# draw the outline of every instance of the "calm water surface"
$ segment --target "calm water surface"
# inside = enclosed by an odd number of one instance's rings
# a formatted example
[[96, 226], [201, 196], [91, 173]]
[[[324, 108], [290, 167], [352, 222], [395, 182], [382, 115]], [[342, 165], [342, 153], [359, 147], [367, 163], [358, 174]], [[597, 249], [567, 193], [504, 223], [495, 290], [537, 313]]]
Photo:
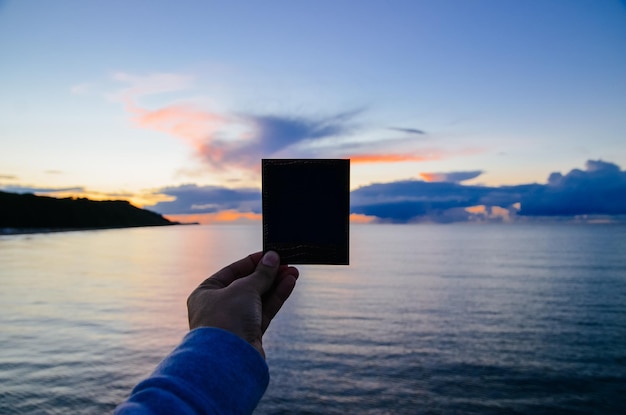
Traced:
[[[350, 266], [302, 266], [297, 289], [272, 324], [264, 339], [272, 378], [269, 389], [257, 409], [257, 414], [337, 414], [341, 413], [402, 414], [545, 414], [619, 414], [626, 409], [626, 226], [519, 225], [503, 226], [452, 225], [386, 226], [352, 226]], [[259, 249], [262, 230], [257, 226], [189, 226], [10, 236], [0, 236], [0, 414], [88, 414], [108, 412], [177, 344], [187, 330], [185, 302], [187, 295], [203, 279], [222, 266]]]

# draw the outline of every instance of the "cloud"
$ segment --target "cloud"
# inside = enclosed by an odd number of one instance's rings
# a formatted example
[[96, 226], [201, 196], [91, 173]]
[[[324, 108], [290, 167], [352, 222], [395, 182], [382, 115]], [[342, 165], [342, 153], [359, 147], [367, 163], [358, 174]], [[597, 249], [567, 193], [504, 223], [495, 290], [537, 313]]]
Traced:
[[167, 187], [159, 190], [158, 193], [168, 196], [174, 200], [160, 202], [149, 208], [159, 213], [168, 215], [179, 214], [191, 214], [214, 213], [221, 211], [231, 210], [241, 212], [261, 213], [261, 192], [257, 189], [233, 189], [217, 186], [199, 186], [191, 184], [174, 187]]
[[457, 183], [475, 178], [481, 175], [484, 172], [481, 170], [476, 170], [472, 171], [450, 172], [429, 173], [425, 172], [424, 173], [420, 173], [420, 177], [429, 182], [448, 182]]
[[426, 132], [422, 130], [413, 128], [407, 128], [393, 127], [389, 127], [389, 130], [392, 130], [407, 133], [409, 134], [424, 135], [426, 134]]
[[546, 185], [532, 190], [522, 197], [520, 214], [531, 216], [563, 216], [600, 214], [617, 215], [626, 214], [626, 172], [621, 170], [618, 165], [600, 160], [588, 160], [585, 170], [574, 169], [565, 175], [557, 172], [551, 174]]
[[247, 170], [257, 170], [261, 158], [317, 158], [321, 157], [338, 158], [349, 158], [355, 163], [387, 163], [436, 160], [456, 154], [469, 153], [478, 150], [466, 149], [456, 152], [445, 152], [437, 148], [411, 149], [413, 139], [385, 139], [362, 142], [350, 142], [344, 138], [355, 132], [354, 119], [361, 111], [350, 111], [323, 117], [313, 117], [278, 115], [223, 114], [195, 109], [189, 106], [179, 105], [150, 110], [133, 106], [134, 120], [139, 126], [167, 133], [180, 138], [194, 148], [196, 156], [205, 164], [217, 170], [236, 168]]
[[516, 187], [493, 188], [482, 186], [464, 186], [457, 183], [445, 182], [428, 182], [416, 180], [403, 181], [365, 186], [353, 191], [351, 196], [352, 212], [378, 217], [385, 221], [397, 222], [420, 221], [446, 222], [467, 220], [469, 215], [465, 208], [478, 205], [490, 204], [494, 192], [498, 194], [497, 200], [501, 207], [509, 207], [519, 201], [519, 193]]
[[[626, 173], [615, 164], [601, 161], [588, 160], [585, 171], [575, 169], [565, 175], [558, 173], [551, 174], [547, 184], [529, 184], [496, 187], [460, 184], [459, 181], [478, 176], [482, 170], [438, 174], [449, 176], [447, 181], [435, 181], [407, 180], [363, 186], [351, 192], [351, 211], [353, 222], [431, 222], [444, 223], [464, 221], [490, 221], [505, 222], [545, 216], [556, 216], [573, 217], [577, 215], [626, 215]], [[251, 220], [258, 217], [261, 212], [261, 191], [250, 188], [234, 189], [216, 186], [183, 185], [158, 190], [159, 194], [170, 199], [156, 204], [151, 209], [162, 214], [173, 215], [187, 215], [210, 214], [204, 221], [219, 221], [227, 218]], [[216, 214], [223, 211], [230, 212], [221, 216]]]
[[121, 101], [137, 126], [165, 133], [176, 137], [192, 147], [196, 158], [215, 171], [237, 169], [257, 173], [260, 158], [350, 158], [356, 163], [382, 163], [417, 162], [477, 152], [477, 149], [463, 149], [455, 151], [444, 151], [439, 148], [424, 148], [414, 136], [427, 134], [422, 130], [414, 128], [391, 127], [386, 129], [406, 133], [400, 138], [382, 137], [364, 140], [355, 140], [356, 132], [363, 132], [363, 127], [357, 125], [356, 120], [363, 112], [362, 108], [323, 116], [280, 114], [258, 114], [209, 110], [179, 98], [175, 104], [163, 105], [151, 108], [140, 102], [145, 98], [159, 94], [183, 91], [193, 86], [193, 78], [175, 74], [155, 74], [140, 76], [120, 72], [114, 75], [114, 80], [126, 84], [125, 88], [113, 95], [114, 100]]
[[126, 111], [131, 114], [132, 119], [138, 127], [159, 131], [183, 139], [189, 144], [199, 147], [197, 142], [212, 134], [220, 123], [224, 123], [224, 117], [219, 114], [195, 108], [188, 104], [180, 103], [162, 106], [156, 109], [150, 109], [139, 103], [141, 99], [159, 94], [176, 92], [189, 89], [193, 84], [193, 78], [189, 76], [166, 73], [159, 73], [141, 76], [120, 72], [113, 75], [113, 79], [128, 86], [109, 96], [114, 100], [122, 103]]
[[0, 180], [16, 180], [18, 177], [14, 175], [6, 174], [0, 174]]
[[314, 118], [281, 116], [275, 115], [258, 116], [241, 114], [235, 119], [241, 127], [248, 127], [239, 137], [227, 139], [221, 139], [215, 136], [205, 138], [198, 153], [204, 161], [214, 167], [225, 168], [234, 166], [245, 169], [258, 168], [260, 158], [294, 157], [294, 158], [310, 156], [313, 151], [310, 146], [315, 142], [349, 133], [351, 129], [350, 120], [355, 116], [356, 112], [347, 112], [326, 117]]
[[126, 103], [133, 101], [140, 97], [184, 90], [190, 88], [193, 84], [193, 79], [191, 76], [171, 73], [158, 73], [146, 75], [135, 75], [123, 72], [118, 72], [112, 75], [114, 80], [129, 85], [118, 93], [113, 95], [112, 97]]
[[124, 73], [119, 73], [114, 76], [116, 80], [130, 85], [114, 95], [118, 101], [122, 102], [126, 111], [130, 113], [135, 124], [140, 127], [166, 133], [181, 139], [195, 150], [195, 155], [208, 166], [218, 170], [233, 167], [244, 169], [256, 169], [260, 158], [281, 156], [300, 157], [312, 150], [308, 146], [317, 141], [346, 134], [352, 129], [349, 122], [361, 111], [352, 111], [320, 117], [235, 113], [224, 113], [206, 110], [184, 102], [152, 109], [138, 103], [144, 96], [183, 90], [191, 86], [192, 78], [171, 74], [157, 74], [145, 76], [136, 76]]
[[300, 118], [291, 118], [276, 116], [269, 116], [253, 117], [252, 119], [257, 126], [258, 131], [256, 139], [262, 143], [261, 151], [266, 154], [272, 154], [292, 145], [303, 141], [314, 140], [338, 136], [348, 133], [351, 130], [350, 121], [360, 112], [356, 111], [350, 111], [323, 118], [314, 119]]
[[[431, 183], [414, 180], [372, 185], [359, 188], [351, 193], [351, 210], [353, 221], [370, 222], [376, 219], [390, 222], [427, 221], [447, 222], [465, 220], [472, 215], [463, 208], [490, 203], [494, 201], [509, 207], [519, 200], [519, 193], [515, 187], [493, 189], [488, 187], [464, 186], [454, 183]], [[159, 202], [150, 209], [165, 215], [193, 215], [204, 222], [225, 219], [217, 214], [223, 211], [231, 212], [226, 216], [233, 218], [237, 217], [236, 212], [256, 214], [261, 213], [261, 192], [257, 189], [233, 189], [217, 186], [185, 185], [160, 189], [158, 192], [174, 200]], [[244, 215], [241, 217], [249, 219], [256, 216]]]
[[213, 136], [220, 126], [226, 122], [226, 117], [216, 113], [198, 110], [186, 105], [177, 105], [164, 107], [156, 110], [150, 110], [141, 108], [133, 104], [128, 106], [133, 114], [133, 121], [140, 127], [154, 130], [166, 133], [182, 139], [196, 148], [198, 152], [207, 146], [203, 142], [210, 142]]
[[481, 171], [430, 174], [443, 181], [430, 182], [411, 180], [365, 186], [352, 192], [352, 212], [373, 216], [383, 221], [398, 222], [448, 222], [474, 220], [514, 220], [517, 214], [525, 218], [551, 216], [571, 217], [585, 215], [626, 215], [626, 173], [615, 164], [598, 160], [588, 160], [585, 170], [574, 169], [567, 174], [553, 173], [549, 176], [547, 184], [530, 184], [497, 187], [462, 185], [457, 182], [478, 176]]
[[431, 153], [423, 154], [425, 155], [415, 154], [375, 154], [356, 154], [346, 157], [351, 159], [351, 163], [385, 163], [408, 162], [418, 162], [435, 160], [439, 158]]

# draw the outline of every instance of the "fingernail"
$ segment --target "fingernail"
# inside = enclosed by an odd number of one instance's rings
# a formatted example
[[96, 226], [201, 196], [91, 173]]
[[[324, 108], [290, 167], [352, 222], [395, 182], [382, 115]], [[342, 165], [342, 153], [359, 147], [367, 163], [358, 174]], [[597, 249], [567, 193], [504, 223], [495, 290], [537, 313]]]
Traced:
[[269, 251], [263, 256], [262, 260], [262, 264], [267, 266], [274, 267], [278, 266], [279, 264], [279, 257], [277, 253], [273, 251]]

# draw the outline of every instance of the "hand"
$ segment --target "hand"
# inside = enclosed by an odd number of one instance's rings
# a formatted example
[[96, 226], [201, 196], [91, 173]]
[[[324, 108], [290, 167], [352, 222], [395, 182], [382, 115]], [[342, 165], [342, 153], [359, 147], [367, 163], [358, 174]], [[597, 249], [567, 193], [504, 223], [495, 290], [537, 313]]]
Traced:
[[273, 318], [294, 289], [299, 273], [296, 268], [280, 264], [279, 255], [270, 250], [263, 256], [261, 252], [254, 253], [224, 268], [201, 283], [190, 295], [187, 302], [190, 329], [201, 327], [214, 327], [226, 330], [242, 338], [254, 347], [265, 357], [262, 345], [262, 337]]

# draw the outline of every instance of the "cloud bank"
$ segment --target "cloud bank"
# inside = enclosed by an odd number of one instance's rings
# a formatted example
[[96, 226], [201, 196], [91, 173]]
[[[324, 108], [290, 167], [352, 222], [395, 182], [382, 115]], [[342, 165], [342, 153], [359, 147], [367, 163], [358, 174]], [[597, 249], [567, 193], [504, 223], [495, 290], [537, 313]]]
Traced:
[[520, 201], [521, 196], [533, 188], [540, 185], [527, 185], [500, 187], [467, 186], [452, 182], [428, 182], [416, 180], [406, 180], [397, 182], [365, 186], [353, 191], [351, 199], [352, 212], [376, 217], [385, 222], [453, 222], [470, 220], [474, 214], [469, 208], [477, 206], [485, 206], [489, 210], [493, 205], [506, 209], [515, 209], [515, 205]]
[[[374, 127], [365, 128], [356, 121], [365, 110], [357, 109], [323, 115], [314, 115], [270, 113], [266, 114], [209, 110], [198, 106], [197, 101], [186, 101], [180, 97], [174, 104], [154, 105], [163, 94], [172, 94], [190, 89], [193, 85], [193, 79], [187, 76], [174, 74], [155, 74], [140, 76], [117, 72], [113, 77], [116, 82], [123, 83], [125, 87], [110, 97], [115, 100], [121, 102], [134, 123], [139, 127], [165, 133], [177, 137], [193, 149], [195, 158], [214, 171], [223, 171], [232, 169], [258, 173], [258, 160], [262, 158], [350, 158], [353, 163], [391, 163], [433, 160], [475, 153], [480, 149], [460, 149], [448, 151], [436, 146], [425, 146], [424, 141], [430, 140], [425, 131], [417, 128], [393, 127], [378, 128]], [[362, 139], [364, 128], [368, 134], [368, 139]], [[355, 136], [361, 133], [360, 140]]]
[[[471, 185], [463, 185], [458, 182], [469, 177], [477, 177], [481, 171], [465, 172], [439, 173], [446, 181], [435, 181], [407, 180], [388, 183], [379, 183], [361, 187], [351, 192], [351, 213], [376, 218], [380, 222], [406, 223], [411, 222], [431, 222], [444, 223], [464, 221], [511, 221], [522, 218], [591, 215], [626, 215], [626, 173], [615, 164], [598, 160], [588, 160], [585, 170], [575, 169], [566, 174], [552, 173], [545, 184], [529, 184], [495, 187]], [[193, 214], [226, 211], [257, 214], [261, 212], [261, 195], [259, 189], [228, 189], [223, 187], [187, 185], [165, 188], [160, 192], [177, 199], [169, 202], [160, 202], [151, 209], [163, 214]]]
[[616, 215], [626, 214], [626, 172], [621, 170], [616, 164], [599, 160], [588, 160], [585, 170], [574, 169], [565, 175], [557, 172], [551, 174], [546, 185], [532, 190], [522, 197], [520, 214], [532, 216], [561, 216], [597, 214]]
[[[568, 217], [587, 215], [626, 215], [626, 173], [616, 164], [599, 160], [588, 160], [585, 170], [575, 169], [565, 175], [555, 172], [549, 176], [547, 184], [529, 184], [514, 186], [491, 187], [462, 185], [457, 182], [478, 176], [482, 171], [426, 174], [433, 182], [407, 181], [372, 185], [359, 188], [352, 193], [353, 212], [375, 216], [384, 221], [397, 222], [425, 221], [440, 222], [449, 222], [487, 219], [497, 210], [496, 220], [512, 220], [514, 216], [529, 218], [533, 217], [558, 216]], [[502, 215], [503, 208], [509, 215]]]
[[[528, 184], [496, 187], [460, 184], [465, 180], [480, 176], [482, 170], [442, 173], [425, 173], [432, 181], [410, 180], [373, 184], [359, 188], [351, 192], [351, 212], [356, 217], [383, 222], [401, 223], [416, 222], [503, 221], [526, 220], [539, 217], [560, 217], [571, 218], [592, 215], [605, 215], [614, 217], [626, 214], [626, 173], [616, 164], [599, 160], [588, 160], [584, 169], [574, 169], [565, 174], [558, 172], [552, 173], [545, 184]], [[150, 194], [141, 195], [141, 199], [151, 205], [149, 209], [165, 215], [210, 215], [216, 221], [221, 221], [241, 218], [259, 220], [261, 212], [261, 191], [256, 188], [228, 188], [220, 186], [202, 186], [188, 184], [180, 186], [162, 188]], [[46, 194], [64, 197], [70, 195], [100, 199], [122, 198], [131, 199], [133, 195], [91, 192], [82, 187], [50, 188], [0, 184], [0, 190], [12, 192]], [[279, 129], [302, 128], [302, 137], [309, 133], [311, 126], [285, 125], [278, 123]], [[283, 147], [279, 133], [276, 147]], [[329, 121], [324, 128], [332, 129], [334, 124]]]
[[160, 193], [176, 198], [174, 200], [160, 202], [149, 208], [162, 214], [189, 214], [212, 213], [233, 210], [241, 212], [261, 213], [261, 192], [257, 189], [229, 189], [224, 187], [214, 186], [199, 186], [192, 184], [173, 187], [167, 187], [160, 190]]

